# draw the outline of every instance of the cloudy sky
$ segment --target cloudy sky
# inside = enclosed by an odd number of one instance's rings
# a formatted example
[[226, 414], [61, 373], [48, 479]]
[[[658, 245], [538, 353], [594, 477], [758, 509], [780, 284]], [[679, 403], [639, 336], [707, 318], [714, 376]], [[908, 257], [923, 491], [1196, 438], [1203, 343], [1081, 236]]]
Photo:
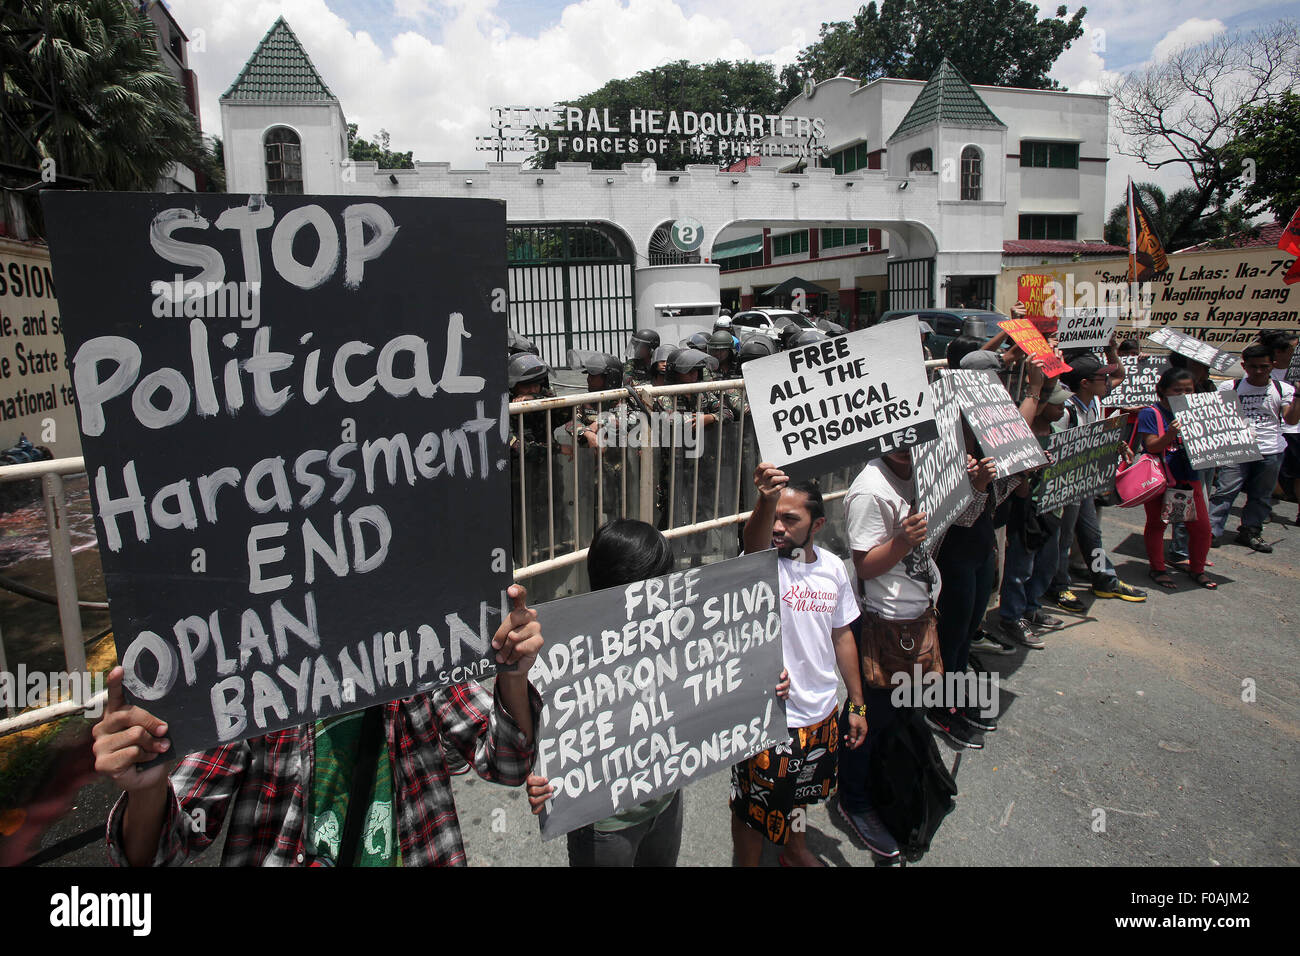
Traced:
[[[284, 15], [362, 136], [371, 137], [382, 127], [391, 133], [393, 149], [414, 150], [417, 159], [447, 161], [461, 167], [480, 166], [483, 154], [473, 152], [473, 137], [486, 134], [489, 105], [543, 105], [581, 95], [608, 82], [672, 60], [758, 59], [781, 66], [794, 60], [799, 49], [816, 40], [822, 22], [850, 19], [860, 4], [857, 0], [749, 0], [740, 6], [695, 0], [309, 0], [168, 0], [168, 7], [191, 39], [190, 64], [198, 76], [204, 132], [220, 135], [219, 99], [278, 15]], [[1095, 93], [1108, 73], [1133, 69], [1186, 43], [1199, 42], [1225, 30], [1246, 29], [1285, 17], [1300, 17], [1300, 0], [1100, 0], [1087, 3], [1086, 36], [1056, 62], [1052, 75], [1069, 90]], [[1108, 175], [1108, 204], [1120, 200], [1127, 174], [1174, 188], [1184, 184], [1175, 171], [1154, 174], [1113, 152]], [[1053, 13], [1056, 1], [1038, 5]]]

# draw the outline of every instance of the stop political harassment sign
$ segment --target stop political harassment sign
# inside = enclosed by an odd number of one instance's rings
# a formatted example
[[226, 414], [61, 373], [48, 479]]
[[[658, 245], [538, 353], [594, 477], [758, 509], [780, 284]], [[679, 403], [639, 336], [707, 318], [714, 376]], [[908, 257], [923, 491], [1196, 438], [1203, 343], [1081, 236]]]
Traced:
[[491, 645], [511, 576], [505, 356], [505, 223], [502, 203], [473, 200], [57, 192], [44, 197], [90, 487], [117, 644], [129, 697], [167, 722], [175, 754], [241, 739], [493, 673]]

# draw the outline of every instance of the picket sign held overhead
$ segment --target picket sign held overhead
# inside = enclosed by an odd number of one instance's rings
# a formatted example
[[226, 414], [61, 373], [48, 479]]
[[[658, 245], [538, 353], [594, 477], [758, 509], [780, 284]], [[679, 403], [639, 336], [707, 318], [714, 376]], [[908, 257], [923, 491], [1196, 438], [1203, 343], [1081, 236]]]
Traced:
[[172, 754], [184, 754], [495, 673], [491, 639], [501, 619], [511, 575], [505, 332], [505, 208], [488, 200], [100, 193], [66, 192], [43, 194], [104, 573], [127, 697], [168, 723]]
[[547, 643], [529, 673], [543, 700], [535, 773], [548, 779], [555, 791], [540, 816], [541, 833], [546, 840], [666, 794], [788, 740], [784, 703], [774, 692], [783, 667], [780, 590], [776, 550], [767, 551], [548, 603], [535, 609]]
[[1053, 334], [1056, 330], [1058, 321], [1055, 314], [1049, 315], [1048, 309], [1056, 309], [1059, 305], [1055, 299], [1048, 296], [1050, 277], [1044, 274], [1023, 274], [1018, 278], [1017, 289], [1017, 301], [1026, 307], [1025, 318], [1032, 322], [1044, 336]]
[[1062, 349], [1085, 348], [1105, 348], [1111, 341], [1120, 318], [1119, 308], [1112, 306], [1090, 308], [1069, 308], [1062, 310], [1062, 316], [1057, 328], [1057, 346]]
[[974, 496], [967, 469], [967, 454], [961, 423], [959, 391], [954, 376], [938, 376], [930, 385], [939, 437], [911, 448], [914, 483], [917, 493], [916, 510], [927, 515], [927, 533], [924, 545], [932, 554], [944, 532], [970, 503]]
[[1147, 336], [1147, 340], [1200, 363], [1217, 372], [1222, 372], [1238, 361], [1237, 357], [1204, 342], [1171, 328], [1165, 327], [1152, 332]]
[[1126, 355], [1118, 357], [1125, 373], [1124, 380], [1114, 386], [1103, 402], [1107, 407], [1122, 408], [1144, 407], [1158, 402], [1157, 387], [1160, 377], [1169, 366], [1161, 357], [1145, 355]]
[[991, 457], [995, 460], [997, 477], [1002, 478], [1046, 464], [1047, 460], [1037, 439], [1007, 391], [992, 371], [957, 369], [940, 369], [939, 378], [950, 383], [963, 416], [979, 444], [982, 457]]
[[1126, 422], [1122, 416], [1112, 416], [1051, 434], [1047, 451], [1050, 460], [1034, 497], [1039, 511], [1050, 511], [1113, 489]]
[[919, 323], [914, 319], [902, 319], [745, 363], [743, 373], [760, 454], [797, 481], [909, 448], [937, 436], [921, 346]]
[[1070, 370], [1070, 366], [1060, 359], [1053, 350], [1037, 327], [1027, 318], [1014, 318], [998, 322], [999, 327], [1008, 334], [1016, 345], [1029, 356], [1042, 358], [1044, 374], [1050, 378], [1058, 376]]
[[1170, 407], [1180, 425], [1180, 434], [1193, 469], [1200, 470], [1262, 460], [1255, 431], [1243, 412], [1239, 396], [1233, 390], [1170, 396]]

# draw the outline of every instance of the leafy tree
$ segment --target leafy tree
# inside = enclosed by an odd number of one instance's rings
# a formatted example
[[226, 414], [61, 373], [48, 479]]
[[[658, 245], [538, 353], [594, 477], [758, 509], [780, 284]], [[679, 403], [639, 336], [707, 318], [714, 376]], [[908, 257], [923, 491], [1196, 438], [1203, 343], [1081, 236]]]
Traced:
[[[186, 107], [181, 89], [156, 52], [156, 27], [130, 0], [48, 0], [50, 35], [45, 35], [43, 0], [8, 0], [4, 16], [6, 29], [0, 32], [0, 59], [6, 111], [13, 123], [4, 136], [4, 161], [20, 168], [50, 170], [55, 184], [80, 181], [108, 190], [152, 190], [174, 162], [196, 167], [204, 150], [195, 118]], [[25, 194], [26, 215], [40, 234], [39, 208], [32, 191]], [[38, 101], [49, 101], [51, 77], [57, 110], [45, 110]], [[30, 135], [16, 136], [14, 128], [26, 129]]]
[[1253, 111], [1286, 102], [1286, 93], [1300, 84], [1300, 33], [1294, 21], [1282, 20], [1246, 34], [1225, 32], [1202, 44], [1180, 48], [1162, 60], [1113, 80], [1105, 90], [1112, 98], [1111, 117], [1123, 137], [1114, 143], [1116, 151], [1139, 159], [1150, 169], [1185, 166], [1197, 191], [1194, 215], [1198, 218], [1209, 206], [1221, 210], [1229, 201], [1241, 174], [1240, 153], [1231, 147], [1240, 129], [1262, 146], [1255, 123], [1261, 117]]
[[[627, 112], [632, 109], [659, 109], [667, 111], [776, 114], [789, 100], [771, 64], [745, 61], [694, 64], [681, 60], [641, 72], [630, 78], [611, 81], [599, 89], [562, 105], [599, 110], [608, 109], [611, 120], [622, 126], [624, 136], [630, 135], [626, 127]], [[714, 154], [703, 156], [682, 153], [675, 147], [666, 154], [651, 154], [643, 152], [603, 155], [558, 148], [557, 137], [570, 134], [554, 130], [534, 130], [550, 138], [551, 148], [532, 157], [530, 162], [538, 168], [553, 168], [556, 162], [571, 161], [590, 162], [595, 169], [618, 169], [623, 164], [653, 159], [658, 169], [681, 169], [691, 163], [718, 163], [727, 159]]]
[[414, 169], [413, 151], [397, 152], [390, 150], [390, 135], [387, 130], [381, 129], [374, 143], [358, 137], [358, 124], [348, 123], [348, 144], [349, 158], [355, 162], [375, 161], [381, 169]]
[[857, 77], [864, 83], [882, 77], [928, 80], [946, 56], [970, 83], [1041, 89], [1061, 89], [1048, 75], [1054, 62], [1083, 34], [1084, 7], [1066, 20], [1067, 8], [1059, 5], [1054, 16], [1040, 20], [1037, 5], [1021, 0], [882, 0], [879, 8], [874, 0], [859, 9], [852, 20], [822, 24], [818, 41], [799, 53], [798, 62], [802, 74], [820, 81], [839, 75]]
[[[1236, 204], [1213, 210], [1206, 216], [1199, 207], [1199, 191], [1194, 187], [1185, 187], [1168, 196], [1157, 184], [1136, 182], [1135, 187], [1158, 235], [1168, 252], [1207, 242], [1220, 246], [1230, 236], [1249, 228], [1249, 218], [1242, 207]], [[1104, 230], [1104, 239], [1113, 245], [1127, 246], [1127, 201], [1122, 201], [1111, 209]]]
[[1300, 206], [1300, 96], [1288, 89], [1271, 102], [1243, 109], [1234, 129], [1235, 137], [1224, 149], [1224, 163], [1230, 175], [1234, 175], [1234, 185], [1243, 188], [1242, 202], [1250, 216], [1265, 212], [1286, 223]]

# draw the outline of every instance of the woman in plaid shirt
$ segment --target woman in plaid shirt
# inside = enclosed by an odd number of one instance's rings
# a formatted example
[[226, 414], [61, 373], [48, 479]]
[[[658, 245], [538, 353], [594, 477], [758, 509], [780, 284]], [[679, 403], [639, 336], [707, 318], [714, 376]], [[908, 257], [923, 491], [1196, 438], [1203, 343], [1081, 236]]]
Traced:
[[[121, 666], [109, 675], [106, 711], [94, 730], [95, 768], [125, 791], [108, 815], [109, 859], [116, 865], [177, 865], [207, 848], [219, 834], [228, 813], [231, 817], [222, 865], [309, 865], [323, 861], [311, 825], [320, 721], [185, 756], [169, 778], [165, 762], [142, 770], [136, 765], [168, 751], [167, 726], [142, 708], [125, 704]], [[492, 695], [472, 681], [381, 705], [392, 787], [392, 809], [396, 832], [391, 863], [403, 865], [465, 865], [466, 860], [448, 775], [439, 741], [464, 755], [484, 779], [510, 786], [522, 785], [534, 758], [534, 729], [542, 708], [539, 694], [528, 682], [527, 673], [543, 643], [535, 612], [525, 605], [525, 588], [515, 584], [508, 588], [514, 607], [492, 639], [498, 663], [519, 665], [514, 671], [498, 673]], [[373, 852], [369, 835], [362, 842]]]

